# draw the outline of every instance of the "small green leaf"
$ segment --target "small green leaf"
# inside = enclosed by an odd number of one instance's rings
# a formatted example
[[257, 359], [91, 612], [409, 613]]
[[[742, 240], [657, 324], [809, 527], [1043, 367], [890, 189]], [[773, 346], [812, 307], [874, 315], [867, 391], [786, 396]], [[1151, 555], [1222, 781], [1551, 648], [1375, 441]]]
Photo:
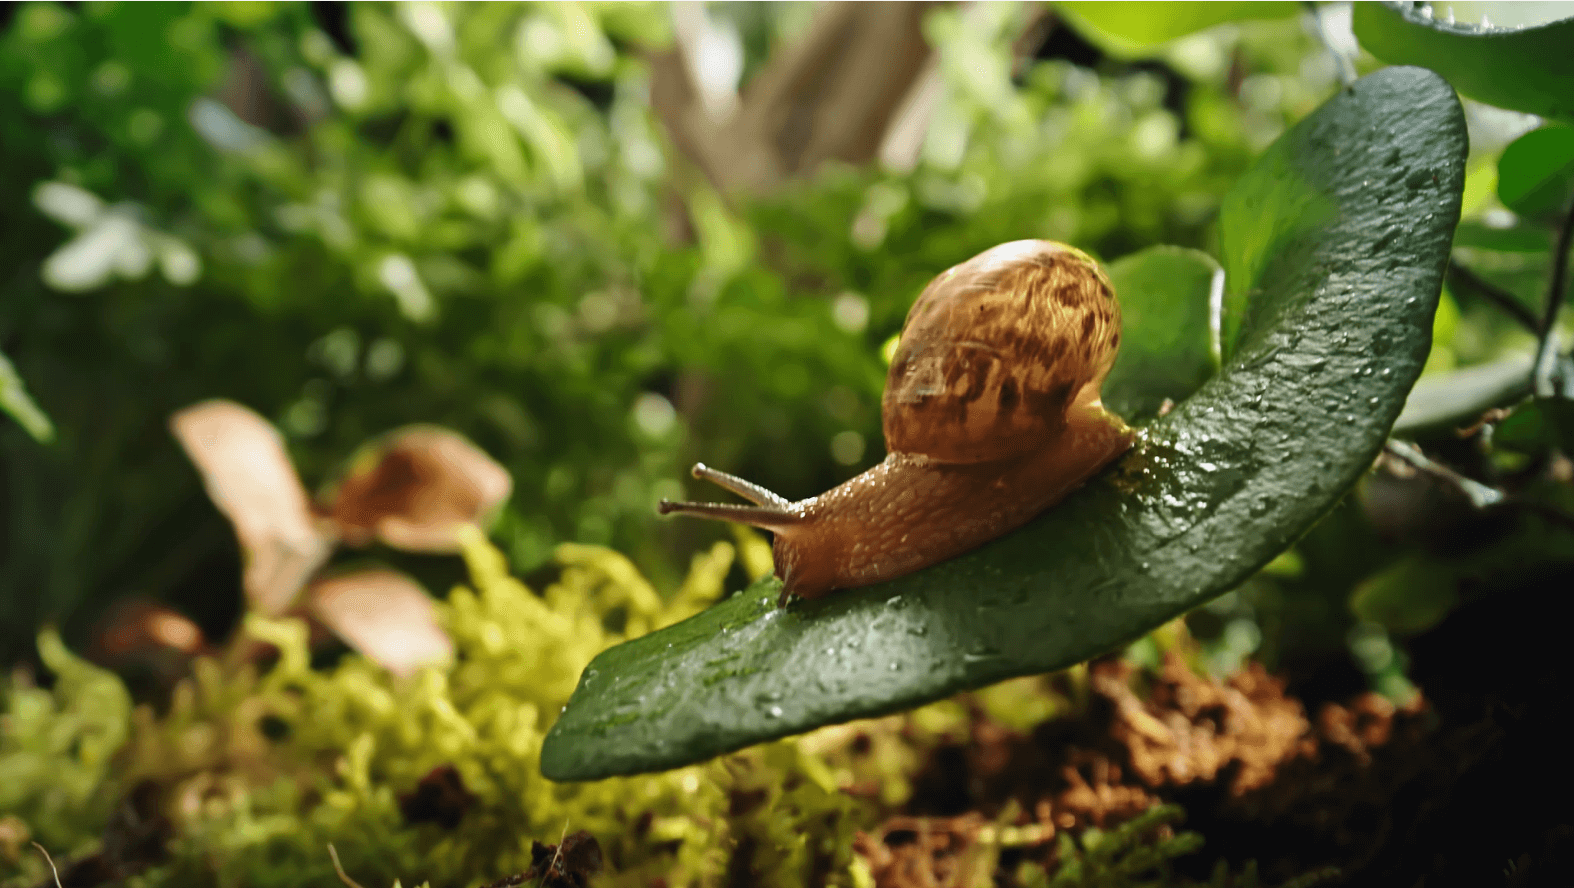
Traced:
[[[1461, 221], [1455, 233], [1455, 247], [1514, 253], [1535, 253], [1550, 254], [1552, 243], [1551, 233], [1542, 227], [1520, 224], [1504, 228], [1489, 226], [1479, 221]], [[1532, 264], [1547, 265], [1551, 257], [1546, 261], [1532, 260]]]
[[1222, 287], [1223, 271], [1214, 259], [1203, 252], [1178, 247], [1158, 246], [1121, 258], [1106, 268], [1120, 303], [1122, 315], [1122, 347], [1103, 389], [1103, 401], [1109, 408], [1129, 421], [1155, 416], [1166, 398], [1178, 402], [1195, 392], [1218, 369], [1209, 347], [1210, 293], [1216, 279]]
[[1534, 217], [1555, 213], [1565, 206], [1574, 190], [1574, 128], [1559, 126], [1547, 126], [1525, 134], [1505, 148], [1499, 162], [1498, 194], [1504, 205], [1522, 215]]
[[1350, 601], [1351, 610], [1358, 617], [1381, 625], [1391, 632], [1402, 635], [1418, 633], [1440, 622], [1458, 602], [1455, 571], [1433, 559], [1412, 555], [1404, 558], [1362, 581], [1353, 591]]
[[1409, 394], [1404, 407], [1393, 428], [1394, 435], [1412, 436], [1420, 432], [1470, 424], [1486, 410], [1514, 403], [1529, 394], [1533, 355], [1527, 352], [1513, 354], [1493, 362], [1430, 375], [1419, 380]]
[[1537, 399], [1516, 408], [1513, 413], [1499, 424], [1492, 439], [1493, 446], [1527, 453], [1539, 453], [1553, 447], [1567, 452], [1574, 447], [1574, 401], [1559, 398]]
[[38, 442], [47, 444], [54, 439], [54, 428], [48, 417], [36, 404], [29, 395], [23, 382], [6, 356], [0, 352], [0, 411], [8, 414]]
[[1354, 4], [1353, 27], [1362, 47], [1387, 63], [1425, 66], [1443, 75], [1460, 93], [1485, 103], [1554, 119], [1574, 120], [1574, 21], [1573, 17], [1534, 27], [1497, 29], [1442, 22], [1433, 16], [1430, 4], [1360, 2]]
[[[1148, 424], [1128, 456], [1029, 525], [971, 553], [890, 582], [776, 608], [780, 583], [769, 577], [691, 619], [607, 650], [594, 659], [542, 748], [541, 771], [553, 780], [584, 780], [673, 767], [826, 724], [892, 712], [1008, 678], [1057, 669], [1114, 649], [1242, 581], [1274, 558], [1328, 510], [1371, 465], [1428, 353], [1432, 319], [1460, 203], [1466, 140], [1462, 111], [1448, 84], [1424, 69], [1389, 68], [1348, 87], [1278, 140], [1238, 184], [1219, 221], [1225, 242], [1235, 244], [1237, 271], [1252, 283], [1234, 352], [1220, 373], [1170, 413]], [[1272, 195], [1286, 173], [1294, 173], [1294, 200], [1246, 201], [1241, 195]]]
[[1101, 2], [1060, 2], [1055, 7], [1083, 35], [1109, 53], [1122, 58], [1137, 57], [1164, 43], [1226, 22], [1286, 18], [1298, 14], [1301, 5], [1291, 2], [1227, 2], [1191, 3]]

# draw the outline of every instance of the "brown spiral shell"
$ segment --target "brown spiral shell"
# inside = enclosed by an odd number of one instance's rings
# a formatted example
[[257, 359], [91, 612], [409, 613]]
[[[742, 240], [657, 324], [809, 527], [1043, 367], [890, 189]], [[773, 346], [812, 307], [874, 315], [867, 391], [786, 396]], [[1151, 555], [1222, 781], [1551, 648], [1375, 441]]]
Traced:
[[1074, 248], [1043, 240], [1020, 240], [999, 245], [942, 273], [922, 292], [908, 314], [890, 369], [882, 404], [883, 428], [888, 449], [955, 464], [991, 461], [1029, 452], [1060, 432], [1073, 402], [1098, 398], [1098, 389], [1113, 363], [1119, 343], [1120, 311], [1108, 278], [1092, 259]]

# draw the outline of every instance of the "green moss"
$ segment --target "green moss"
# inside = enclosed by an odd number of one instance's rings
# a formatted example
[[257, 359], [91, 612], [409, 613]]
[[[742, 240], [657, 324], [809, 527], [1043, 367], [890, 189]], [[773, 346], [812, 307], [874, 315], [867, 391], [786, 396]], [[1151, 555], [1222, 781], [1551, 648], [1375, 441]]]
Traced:
[[[238, 639], [218, 658], [197, 660], [163, 714], [132, 705], [117, 677], [70, 655], [51, 631], [39, 638], [44, 661], [58, 678], [48, 692], [16, 677], [3, 692], [5, 733], [0, 743], [0, 807], [61, 859], [90, 850], [116, 799], [143, 780], [159, 785], [174, 831], [166, 858], [129, 880], [134, 887], [339, 885], [327, 845], [334, 844], [346, 874], [361, 885], [479, 885], [529, 868], [531, 842], [557, 843], [566, 832], [587, 830], [598, 839], [609, 865], [598, 886], [698, 886], [727, 884], [873, 886], [868, 866], [854, 853], [854, 837], [907, 804], [927, 751], [940, 742], [966, 742], [975, 712], [1015, 713], [1024, 726], [1071, 707], [1039, 679], [1023, 679], [897, 716], [836, 726], [671, 772], [581, 784], [555, 784], [538, 773], [540, 744], [591, 657], [608, 646], [685, 617], [717, 599], [739, 550], [750, 573], [770, 569], [760, 538], [747, 535], [697, 556], [677, 593], [665, 601], [625, 557], [589, 545], [559, 547], [560, 579], [539, 594], [509, 575], [504, 557], [475, 532], [465, 542], [471, 585], [454, 589], [437, 611], [456, 648], [455, 662], [400, 680], [358, 655], [347, 656], [330, 670], [311, 669], [307, 624], [249, 616]], [[1058, 870], [1020, 873], [1029, 885], [1139, 885], [1201, 841], [1191, 834], [1172, 835], [1179, 810], [1166, 807], [1109, 832], [1060, 837]], [[456, 769], [472, 797], [456, 827], [406, 823], [399, 798], [440, 765]], [[41, 857], [11, 853], [23, 868], [0, 886], [34, 885], [47, 876]], [[1001, 816], [996, 854], [1016, 828]], [[259, 644], [277, 650], [257, 667]], [[847, 786], [878, 789], [850, 795]]]
[[[351, 655], [330, 671], [311, 670], [306, 624], [249, 616], [243, 634], [279, 649], [271, 669], [201, 660], [162, 717], [140, 708], [125, 755], [122, 782], [152, 779], [169, 788], [167, 805], [179, 828], [170, 860], [136, 879], [141, 886], [332, 884], [336, 878], [325, 845], [333, 842], [349, 875], [362, 884], [477, 884], [529, 868], [531, 841], [556, 842], [565, 831], [588, 830], [600, 841], [610, 868], [603, 885], [646, 885], [659, 876], [672, 886], [718, 883], [729, 865], [752, 867], [760, 885], [801, 885], [811, 873], [830, 873], [831, 884], [852, 884], [852, 830], [865, 824], [824, 760], [793, 739], [672, 773], [583, 784], [554, 784], [538, 774], [540, 743], [591, 657], [611, 644], [685, 617], [719, 597], [736, 550], [726, 542], [697, 557], [678, 594], [665, 602], [624, 556], [592, 546], [563, 546], [557, 552], [562, 578], [539, 595], [509, 576], [502, 556], [475, 533], [465, 544], [472, 585], [454, 589], [438, 612], [458, 651], [454, 665], [398, 681], [366, 659]], [[455, 767], [474, 798], [457, 829], [406, 824], [397, 800], [433, 768]]]
[[[61, 853], [82, 851], [93, 843], [116, 799], [111, 760], [128, 738], [132, 701], [118, 677], [71, 654], [52, 628], [39, 634], [38, 649], [43, 663], [55, 678], [51, 689], [39, 688], [21, 671], [0, 686], [0, 814], [21, 820], [31, 838]], [[48, 871], [41, 859], [27, 863], [23, 877], [40, 878]]]

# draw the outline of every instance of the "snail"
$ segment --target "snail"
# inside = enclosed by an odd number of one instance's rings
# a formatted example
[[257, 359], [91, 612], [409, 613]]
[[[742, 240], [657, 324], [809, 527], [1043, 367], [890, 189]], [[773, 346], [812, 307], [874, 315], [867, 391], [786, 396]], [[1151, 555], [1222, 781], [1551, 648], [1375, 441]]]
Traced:
[[1108, 278], [1092, 258], [1073, 247], [1043, 240], [1021, 240], [998, 245], [942, 273], [924, 289], [909, 312], [891, 363], [882, 403], [882, 426], [889, 454], [879, 465], [819, 496], [793, 503], [754, 483], [696, 464], [692, 473], [750, 501], [753, 505], [661, 501], [657, 511], [739, 522], [772, 532], [776, 575], [783, 583], [779, 606], [793, 595], [813, 599], [832, 591], [887, 581], [961, 554], [1017, 528], [1059, 500], [1128, 449], [1135, 433], [1102, 405], [1099, 392], [1117, 354], [1121, 314]]

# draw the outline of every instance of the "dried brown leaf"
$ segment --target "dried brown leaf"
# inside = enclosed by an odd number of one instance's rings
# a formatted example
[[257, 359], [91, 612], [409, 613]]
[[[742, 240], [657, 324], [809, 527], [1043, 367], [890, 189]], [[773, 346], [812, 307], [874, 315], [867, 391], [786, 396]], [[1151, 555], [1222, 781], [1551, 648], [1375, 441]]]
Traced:
[[352, 648], [401, 677], [411, 675], [421, 666], [446, 661], [454, 655], [452, 642], [437, 622], [435, 608], [428, 594], [410, 578], [390, 570], [373, 568], [321, 579], [312, 582], [307, 594], [307, 611]]
[[326, 561], [336, 543], [332, 533], [313, 518], [304, 489], [275, 428], [262, 417], [245, 407], [227, 400], [211, 400], [180, 411], [171, 418], [171, 430], [201, 474], [209, 496], [234, 527], [246, 561], [243, 582], [250, 607], [264, 615], [276, 616], [284, 612], [311, 574]]
[[328, 511], [346, 542], [363, 546], [375, 538], [397, 549], [424, 552], [458, 552], [457, 530], [465, 524], [481, 522], [508, 498], [512, 485], [511, 475], [500, 464], [458, 434], [435, 426], [411, 426], [396, 431], [364, 448], [351, 462], [350, 469], [329, 496]]

